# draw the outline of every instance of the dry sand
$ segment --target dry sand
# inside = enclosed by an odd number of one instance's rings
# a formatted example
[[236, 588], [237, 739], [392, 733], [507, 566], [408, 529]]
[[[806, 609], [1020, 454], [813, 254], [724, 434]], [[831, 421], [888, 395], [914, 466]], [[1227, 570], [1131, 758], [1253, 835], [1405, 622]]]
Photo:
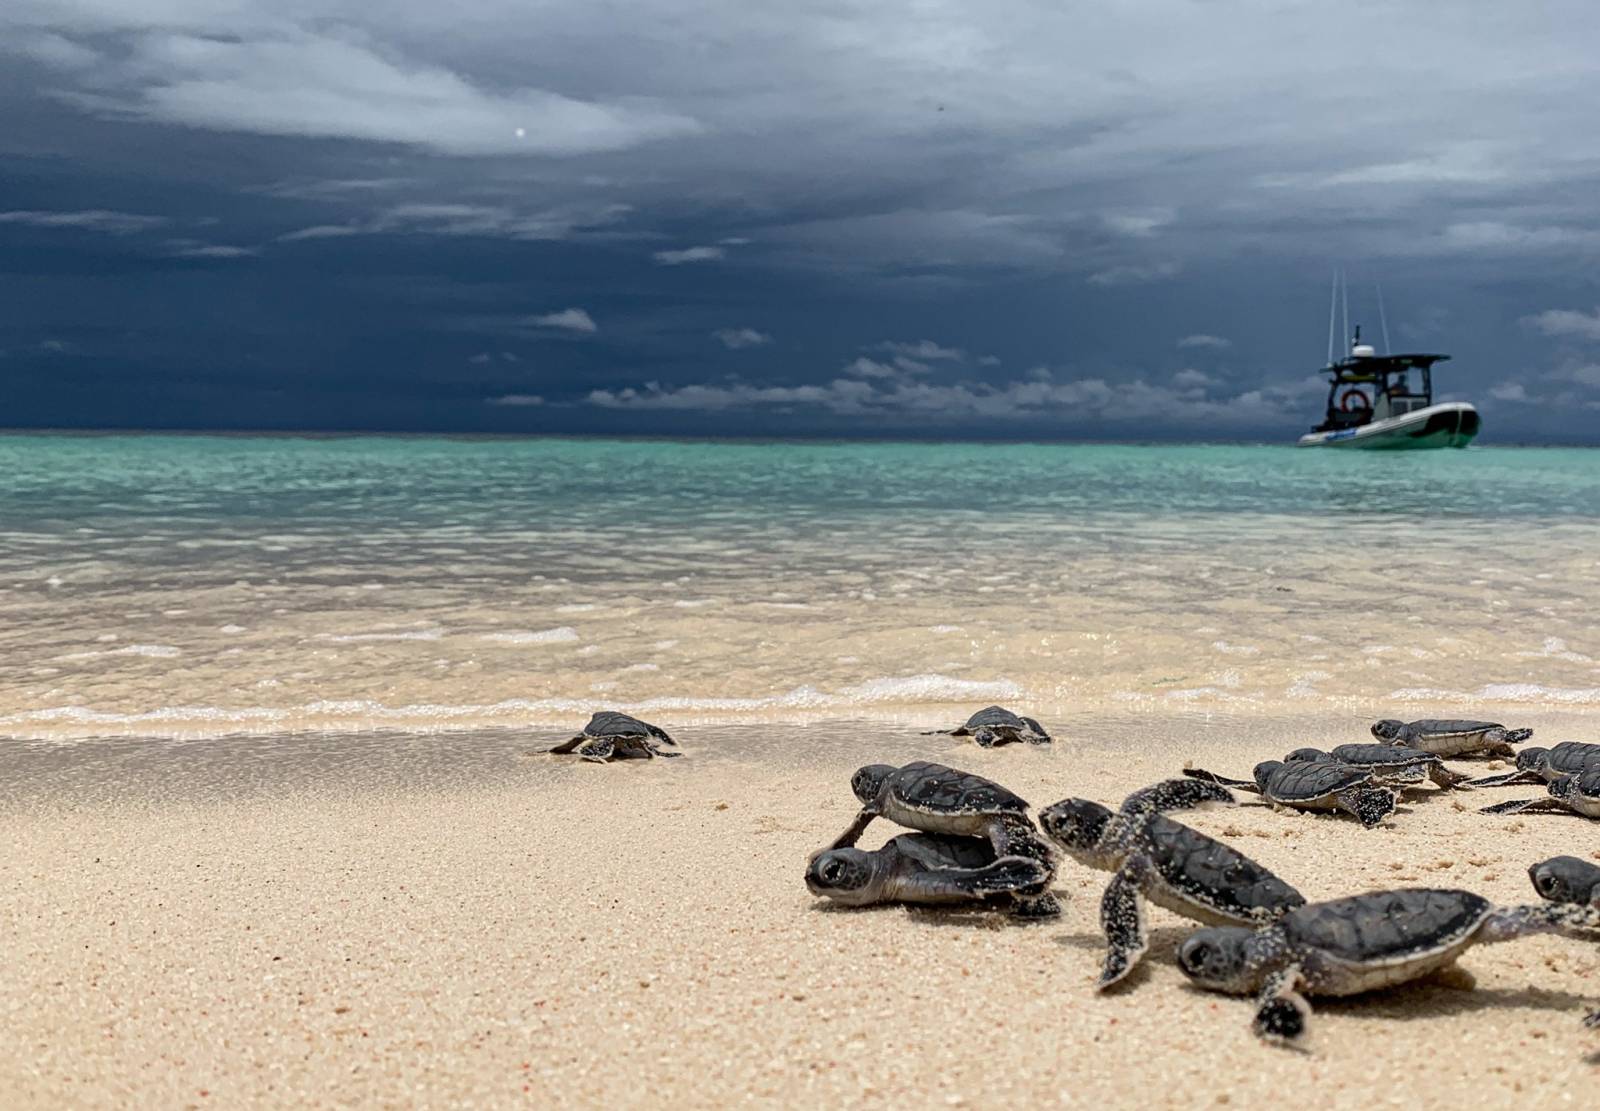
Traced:
[[[1188, 924], [1154, 909], [1152, 950], [1128, 986], [1104, 998], [1089, 990], [1102, 953], [1095, 908], [1106, 877], [1065, 861], [1057, 878], [1065, 915], [1028, 927], [990, 916], [825, 908], [800, 882], [806, 855], [841, 829], [854, 811], [847, 773], [869, 759], [938, 758], [996, 778], [1040, 806], [1073, 793], [1111, 800], [1195, 761], [1240, 772], [1293, 744], [1360, 739], [1351, 719], [1317, 729], [1266, 720], [1209, 730], [1178, 718], [1125, 723], [1093, 743], [1069, 737], [1049, 750], [985, 750], [897, 725], [685, 730], [686, 759], [600, 766], [526, 755], [528, 739], [505, 734], [431, 738], [348, 738], [38, 749], [6, 765], [6, 854], [0, 862], [0, 1089], [7, 1107], [937, 1105], [1261, 1106], [1286, 1099], [1329, 1107], [1593, 1106], [1600, 1034], [1581, 1028], [1582, 1011], [1600, 992], [1600, 946], [1544, 936], [1467, 954], [1477, 990], [1435, 981], [1357, 1000], [1320, 1003], [1306, 1050], [1269, 1049], [1249, 1035], [1250, 1002], [1189, 990], [1170, 958]], [[1512, 794], [1417, 796], [1380, 830], [1250, 805], [1192, 813], [1184, 820], [1230, 841], [1318, 899], [1397, 885], [1464, 886], [1505, 902], [1534, 902], [1526, 865], [1559, 852], [1600, 859], [1600, 826], [1561, 817], [1489, 818], [1471, 808]], [[1539, 739], [1592, 738], [1576, 717], [1544, 716]], [[876, 845], [895, 831], [878, 822], [863, 844]]]

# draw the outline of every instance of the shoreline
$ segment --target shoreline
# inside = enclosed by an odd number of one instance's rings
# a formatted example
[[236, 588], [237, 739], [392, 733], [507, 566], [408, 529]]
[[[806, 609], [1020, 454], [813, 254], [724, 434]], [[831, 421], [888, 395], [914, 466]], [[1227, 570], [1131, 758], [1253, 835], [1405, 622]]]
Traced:
[[[1600, 947], [1543, 936], [1466, 954], [1475, 992], [1435, 980], [1352, 1000], [1318, 1002], [1306, 1053], [1268, 1048], [1249, 1036], [1250, 1002], [1189, 989], [1170, 958], [1191, 924], [1152, 908], [1152, 948], [1127, 988], [1099, 998], [1089, 990], [1102, 952], [1095, 910], [1107, 877], [1064, 860], [1054, 884], [1066, 907], [1062, 918], [1028, 927], [983, 915], [827, 908], [800, 881], [805, 858], [850, 820], [849, 771], [871, 760], [934, 759], [993, 777], [1040, 807], [1070, 794], [1112, 801], [1193, 761], [1231, 773], [1297, 744], [1360, 740], [1347, 721], [1284, 715], [1204, 721], [1204, 714], [1062, 724], [1048, 749], [991, 749], [864, 721], [684, 730], [685, 759], [600, 765], [537, 755], [526, 733], [311, 735], [188, 743], [126, 740], [21, 746], [32, 755], [9, 763], [4, 817], [16, 847], [0, 864], [0, 1005], [10, 1037], [0, 1052], [0, 1085], [22, 1106], [226, 1106], [460, 1103], [599, 1106], [976, 1104], [1261, 1105], [1312, 1084], [1320, 1103], [1342, 1109], [1401, 1094], [1418, 1107], [1553, 1105], [1592, 1084], [1600, 1041], [1580, 1020], [1600, 991]], [[1503, 902], [1535, 902], [1526, 865], [1557, 853], [1600, 854], [1588, 823], [1559, 817], [1489, 818], [1458, 798], [1421, 793], [1375, 831], [1338, 818], [1281, 814], [1253, 802], [1186, 813], [1181, 820], [1236, 845], [1317, 900], [1384, 886], [1461, 886]], [[1539, 743], [1592, 735], [1577, 713], [1527, 714]], [[879, 821], [862, 844], [876, 845], [897, 831]], [[1492, 1029], [1493, 1052], [1459, 1053]], [[48, 775], [18, 776], [25, 760], [45, 760]]]

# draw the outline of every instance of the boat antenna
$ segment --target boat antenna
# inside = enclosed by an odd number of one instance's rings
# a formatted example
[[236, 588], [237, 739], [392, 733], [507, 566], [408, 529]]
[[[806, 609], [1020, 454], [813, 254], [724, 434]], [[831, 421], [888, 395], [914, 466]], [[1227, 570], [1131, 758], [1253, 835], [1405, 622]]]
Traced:
[[1350, 330], [1348, 308], [1348, 285], [1346, 280], [1341, 283], [1342, 287], [1343, 301], [1343, 334], [1347, 336], [1351, 335]]
[[1384, 351], [1386, 356], [1392, 352], [1386, 320], [1383, 297], [1381, 290], [1381, 284], [1375, 283], [1376, 292], [1384, 343]]
[[1331, 366], [1334, 361], [1335, 328], [1337, 304], [1338, 282], [1338, 271], [1335, 267], [1333, 274], [1333, 280], [1330, 298], [1330, 312], [1328, 334], [1328, 344], [1327, 363]]

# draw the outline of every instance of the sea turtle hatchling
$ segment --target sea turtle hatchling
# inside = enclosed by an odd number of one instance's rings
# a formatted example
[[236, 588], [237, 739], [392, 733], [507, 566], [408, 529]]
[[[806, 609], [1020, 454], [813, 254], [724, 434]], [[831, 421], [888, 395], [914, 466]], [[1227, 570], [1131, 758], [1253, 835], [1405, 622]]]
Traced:
[[1540, 784], [1547, 783], [1564, 774], [1579, 773], [1591, 767], [1600, 766], [1600, 744], [1576, 742], [1562, 742], [1549, 749], [1537, 747], [1524, 748], [1516, 754], [1516, 771], [1472, 780], [1472, 786], [1503, 786], [1519, 784]]
[[946, 735], [956, 737], [971, 737], [980, 747], [995, 747], [1013, 743], [1048, 744], [1053, 740], [1036, 719], [1018, 715], [999, 706], [991, 705], [973, 714], [963, 725], [951, 730], [930, 730], [923, 735]]
[[1379, 784], [1373, 773], [1364, 769], [1335, 763], [1266, 761], [1256, 765], [1253, 771], [1254, 782], [1226, 778], [1202, 769], [1184, 769], [1184, 775], [1259, 794], [1276, 806], [1305, 811], [1344, 811], [1354, 816], [1367, 828], [1375, 827], [1394, 811], [1397, 801], [1396, 790]]
[[1480, 813], [1495, 814], [1518, 814], [1540, 812], [1572, 813], [1591, 819], [1600, 819], [1600, 763], [1580, 773], [1561, 775], [1548, 784], [1546, 797], [1505, 802], [1481, 809]]
[[1384, 719], [1371, 726], [1372, 735], [1383, 744], [1411, 747], [1446, 758], [1483, 754], [1515, 757], [1516, 751], [1511, 745], [1525, 741], [1532, 736], [1533, 729], [1508, 729], [1498, 723], [1470, 720], [1451, 720], [1425, 719], [1407, 723], [1392, 719]]
[[1228, 846], [1165, 816], [1162, 812], [1189, 808], [1204, 802], [1233, 802], [1231, 794], [1218, 784], [1194, 779], [1168, 780], [1130, 795], [1116, 812], [1086, 799], [1070, 798], [1042, 810], [1038, 819], [1046, 835], [1079, 863], [1115, 874], [1101, 899], [1100, 920], [1109, 948], [1095, 989], [1103, 991], [1120, 981], [1132, 970], [1149, 945], [1141, 897], [1179, 915], [1209, 925], [1264, 925], [1306, 901], [1298, 892], [1269, 871]]
[[1573, 856], [1558, 856], [1531, 866], [1529, 872], [1534, 888], [1542, 898], [1555, 903], [1600, 906], [1600, 866]]
[[[1054, 857], [1027, 815], [1028, 803], [1007, 789], [983, 777], [930, 762], [918, 761], [899, 767], [880, 764], [861, 767], [852, 778], [852, 790], [863, 805], [855, 820], [827, 849], [836, 850], [854, 846], [872, 820], [881, 816], [911, 829], [927, 833], [988, 838], [997, 857], [1020, 855], [1041, 861], [1054, 876]], [[1048, 917], [1060, 913], [1060, 905], [1048, 890], [1048, 882], [1022, 892], [1015, 912], [1023, 916]]]
[[616, 758], [676, 757], [682, 753], [665, 751], [662, 746], [676, 746], [676, 742], [663, 729], [620, 712], [602, 711], [594, 714], [580, 733], [567, 741], [546, 751], [559, 754], [575, 753], [585, 760], [603, 762]]
[[896, 902], [933, 905], [990, 904], [1010, 905], [1016, 893], [1049, 882], [1050, 868], [1039, 860], [1018, 856], [996, 857], [991, 843], [983, 838], [914, 833], [897, 836], [875, 851], [847, 848], [823, 850], [809, 859], [804, 880], [812, 893], [850, 907]]
[[1335, 763], [1364, 769], [1372, 773], [1376, 781], [1385, 786], [1408, 787], [1428, 779], [1445, 790], [1468, 787], [1469, 777], [1446, 767], [1442, 758], [1434, 754], [1399, 746], [1376, 744], [1343, 744], [1327, 752], [1310, 746], [1294, 750], [1285, 756], [1285, 762]]
[[1556, 905], [1498, 907], [1470, 891], [1442, 889], [1405, 889], [1380, 891], [1302, 907], [1263, 928], [1216, 927], [1199, 930], [1179, 945], [1179, 967], [1193, 981], [1204, 988], [1237, 995], [1257, 995], [1258, 1004], [1253, 1027], [1258, 1036], [1279, 1040], [1296, 1040], [1309, 1025], [1310, 1009], [1304, 996], [1348, 996], [1410, 982], [1448, 967], [1472, 945], [1499, 942], [1538, 932], [1562, 932], [1593, 939], [1600, 926], [1600, 908]]

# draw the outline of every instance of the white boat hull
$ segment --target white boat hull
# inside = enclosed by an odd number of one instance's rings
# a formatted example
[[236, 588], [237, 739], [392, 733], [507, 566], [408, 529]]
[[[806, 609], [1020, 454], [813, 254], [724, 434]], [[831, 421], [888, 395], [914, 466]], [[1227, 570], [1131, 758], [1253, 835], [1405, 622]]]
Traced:
[[1478, 433], [1481, 421], [1474, 406], [1465, 402], [1447, 402], [1433, 405], [1397, 416], [1380, 419], [1352, 428], [1310, 433], [1299, 438], [1298, 445], [1304, 447], [1336, 447], [1378, 450], [1416, 450], [1467, 446]]

